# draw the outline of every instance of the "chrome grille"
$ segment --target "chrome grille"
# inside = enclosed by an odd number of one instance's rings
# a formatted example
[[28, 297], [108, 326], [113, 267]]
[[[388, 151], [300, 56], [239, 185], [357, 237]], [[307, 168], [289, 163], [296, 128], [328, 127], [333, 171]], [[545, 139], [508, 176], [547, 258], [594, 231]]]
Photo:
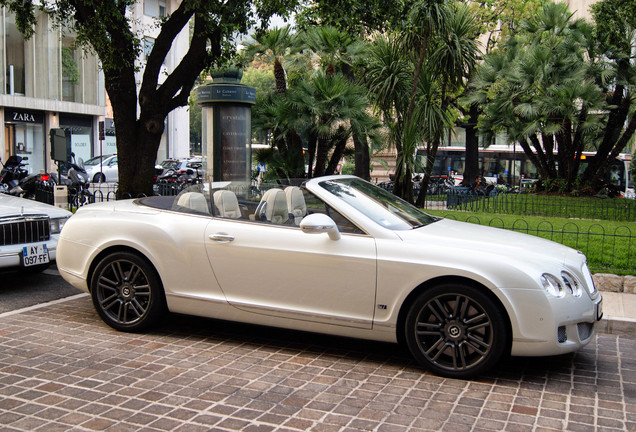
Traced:
[[0, 246], [39, 242], [49, 240], [50, 236], [50, 222], [47, 216], [30, 216], [28, 217], [20, 217], [0, 219]]

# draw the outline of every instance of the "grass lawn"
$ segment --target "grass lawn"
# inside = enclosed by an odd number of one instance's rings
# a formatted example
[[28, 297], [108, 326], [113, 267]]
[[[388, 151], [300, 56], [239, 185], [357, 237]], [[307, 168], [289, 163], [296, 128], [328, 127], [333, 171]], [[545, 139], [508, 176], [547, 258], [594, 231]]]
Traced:
[[603, 272], [636, 275], [636, 222], [582, 219], [576, 219], [556, 217], [511, 215], [476, 212], [425, 209], [425, 211], [434, 215], [472, 223], [514, 230], [546, 238], [582, 251], [587, 256], [589, 266], [593, 272]]
[[[576, 197], [553, 195], [519, 194], [499, 194], [493, 197], [472, 200], [459, 197], [454, 202], [463, 203], [457, 210], [474, 211], [495, 214], [514, 214], [524, 216], [531, 215], [536, 216], [611, 220], [617, 220], [629, 222], [636, 221], [636, 200], [623, 198], [607, 199], [592, 197]], [[439, 197], [445, 201], [446, 197]]]

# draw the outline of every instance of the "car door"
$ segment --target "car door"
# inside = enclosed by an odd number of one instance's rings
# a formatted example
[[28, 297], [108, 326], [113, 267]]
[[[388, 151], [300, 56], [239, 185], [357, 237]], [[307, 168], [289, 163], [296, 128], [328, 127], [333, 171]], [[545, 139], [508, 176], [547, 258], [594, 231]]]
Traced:
[[265, 315], [362, 328], [371, 328], [374, 310], [376, 283], [376, 247], [374, 239], [367, 235], [343, 234], [339, 240], [331, 240], [327, 234], [305, 234], [297, 227], [217, 218], [208, 225], [205, 235], [207, 253], [214, 273], [229, 303], [242, 310]]
[[115, 156], [109, 160], [107, 164], [103, 168], [103, 172], [107, 182], [118, 182], [118, 165], [117, 156]]

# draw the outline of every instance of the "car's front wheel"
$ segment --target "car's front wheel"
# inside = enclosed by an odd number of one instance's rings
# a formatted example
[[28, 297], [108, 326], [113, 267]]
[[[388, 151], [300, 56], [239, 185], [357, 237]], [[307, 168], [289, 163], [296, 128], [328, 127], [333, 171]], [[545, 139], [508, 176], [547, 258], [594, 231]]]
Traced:
[[456, 378], [464, 378], [474, 376], [486, 371], [495, 365], [501, 358], [507, 345], [508, 335], [508, 327], [499, 309], [489, 297], [479, 290], [471, 286], [458, 284], [444, 284], [425, 291], [411, 305], [406, 319], [405, 336], [409, 349], [418, 362], [436, 374]]
[[91, 279], [91, 294], [94, 306], [102, 319], [110, 326], [118, 330], [131, 332], [140, 331], [154, 324], [157, 319], [166, 311], [163, 289], [159, 278], [153, 266], [143, 258], [131, 252], [115, 252], [102, 258], [97, 265]]

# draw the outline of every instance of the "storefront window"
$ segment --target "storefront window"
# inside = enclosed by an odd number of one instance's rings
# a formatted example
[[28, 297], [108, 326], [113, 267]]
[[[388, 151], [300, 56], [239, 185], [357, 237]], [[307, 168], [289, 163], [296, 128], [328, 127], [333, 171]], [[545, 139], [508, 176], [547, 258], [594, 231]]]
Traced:
[[76, 95], [79, 89], [80, 70], [79, 65], [79, 60], [77, 50], [74, 45], [74, 41], [69, 38], [64, 38], [63, 43], [61, 56], [62, 66], [62, 92], [64, 101], [78, 102]]
[[76, 37], [73, 33], [63, 34], [54, 25], [52, 20], [46, 12], [39, 12], [36, 17], [36, 30], [34, 35], [26, 41], [18, 30], [15, 21], [15, 16], [6, 8], [0, 8], [4, 13], [0, 15], [0, 69], [5, 71], [0, 77], [0, 93], [20, 95], [42, 99], [58, 100], [97, 105], [104, 103], [104, 86], [97, 56], [89, 52], [85, 52], [80, 46], [76, 46]]
[[11, 94], [25, 95], [25, 43], [21, 34], [17, 28], [13, 14], [7, 14], [5, 18], [5, 24], [4, 28], [5, 32], [4, 37], [6, 50], [5, 55], [6, 60], [5, 77], [5, 82], [4, 93]]
[[45, 169], [45, 145], [43, 119], [43, 112], [20, 110], [13, 110], [5, 109], [5, 157], [12, 155], [16, 155], [27, 158], [27, 168], [30, 173], [35, 173]]
[[71, 135], [71, 150], [75, 155], [75, 160], [79, 161], [80, 157], [83, 160], [89, 160], [92, 156], [92, 136], [93, 132], [92, 127], [92, 121], [90, 117], [87, 118], [78, 116], [62, 115], [60, 118], [60, 127], [70, 131]]
[[111, 154], [117, 154], [116, 137], [115, 132], [114, 123], [112, 119], [106, 119], [105, 124], [105, 138], [102, 144], [102, 154], [106, 155]]

